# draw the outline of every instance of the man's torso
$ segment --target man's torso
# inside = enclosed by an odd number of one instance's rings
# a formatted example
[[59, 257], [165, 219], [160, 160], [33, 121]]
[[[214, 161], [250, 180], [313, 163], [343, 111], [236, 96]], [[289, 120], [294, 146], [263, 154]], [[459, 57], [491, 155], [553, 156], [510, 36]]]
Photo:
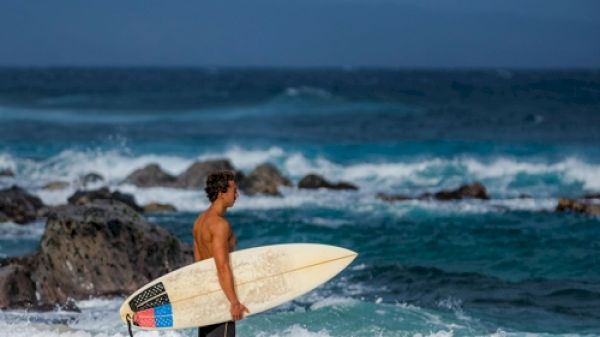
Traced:
[[[211, 226], [216, 226], [220, 225], [216, 220], [220, 218], [215, 215], [207, 214], [207, 212], [202, 212], [196, 220], [193, 227], [194, 247], [200, 258], [196, 261], [207, 259], [213, 257], [211, 246], [212, 239]], [[234, 250], [236, 242], [236, 238], [230, 230], [228, 241], [230, 252]]]

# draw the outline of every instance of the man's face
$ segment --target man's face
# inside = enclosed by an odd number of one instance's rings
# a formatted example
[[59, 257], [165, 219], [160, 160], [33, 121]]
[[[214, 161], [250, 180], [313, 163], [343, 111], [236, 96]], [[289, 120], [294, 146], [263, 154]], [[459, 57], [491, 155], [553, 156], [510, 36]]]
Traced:
[[237, 187], [235, 181], [230, 180], [229, 182], [228, 180], [228, 187], [227, 192], [223, 194], [224, 198], [225, 204], [229, 207], [233, 206], [238, 196]]

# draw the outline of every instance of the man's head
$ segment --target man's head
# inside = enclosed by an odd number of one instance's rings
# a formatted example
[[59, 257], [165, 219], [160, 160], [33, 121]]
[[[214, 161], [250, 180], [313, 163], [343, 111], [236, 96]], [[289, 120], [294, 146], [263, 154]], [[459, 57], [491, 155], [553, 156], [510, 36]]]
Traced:
[[232, 207], [237, 197], [237, 190], [234, 173], [230, 171], [225, 170], [211, 173], [207, 176], [205, 191], [211, 203], [221, 199], [226, 207]]

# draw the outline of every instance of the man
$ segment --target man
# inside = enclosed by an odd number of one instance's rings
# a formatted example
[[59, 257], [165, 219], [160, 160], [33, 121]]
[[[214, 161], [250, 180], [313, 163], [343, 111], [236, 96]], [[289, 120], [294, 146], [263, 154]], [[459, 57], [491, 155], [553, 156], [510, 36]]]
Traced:
[[[229, 253], [234, 250], [236, 240], [224, 215], [227, 209], [233, 206], [238, 195], [234, 174], [229, 171], [219, 171], [210, 174], [207, 178], [205, 190], [211, 205], [197, 217], [193, 227], [194, 249], [194, 259], [198, 261], [214, 257], [220, 286], [230, 303], [230, 312], [233, 320], [243, 319], [243, 312], [249, 312], [247, 308], [239, 302], [235, 290], [233, 276], [229, 262]], [[224, 323], [201, 327], [198, 331], [199, 337], [235, 337], [235, 321], [229, 321]]]

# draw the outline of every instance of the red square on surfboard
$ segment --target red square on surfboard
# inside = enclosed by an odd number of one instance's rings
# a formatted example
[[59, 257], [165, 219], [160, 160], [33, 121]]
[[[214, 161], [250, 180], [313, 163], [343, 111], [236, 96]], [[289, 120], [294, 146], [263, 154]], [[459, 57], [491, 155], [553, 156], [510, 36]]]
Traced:
[[141, 327], [155, 327], [154, 311], [153, 308], [152, 308], [134, 313], [133, 320], [134, 324]]

